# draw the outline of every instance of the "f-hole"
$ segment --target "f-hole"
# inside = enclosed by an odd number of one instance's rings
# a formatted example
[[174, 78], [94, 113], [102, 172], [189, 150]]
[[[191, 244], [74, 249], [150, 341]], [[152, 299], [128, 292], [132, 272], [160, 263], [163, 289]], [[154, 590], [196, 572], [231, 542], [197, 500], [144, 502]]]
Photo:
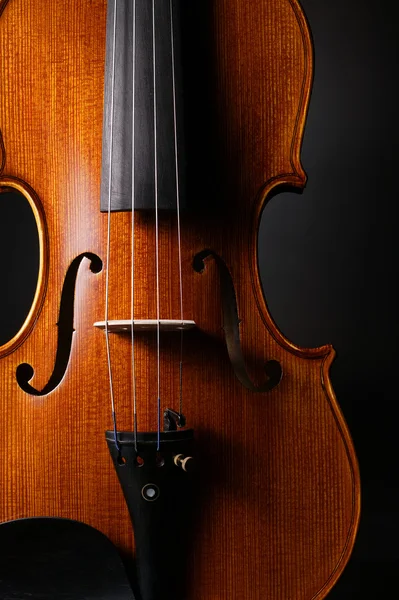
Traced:
[[258, 386], [253, 383], [248, 374], [241, 346], [240, 339], [238, 310], [234, 285], [229, 271], [226, 265], [219, 255], [212, 250], [206, 249], [195, 255], [193, 262], [193, 269], [198, 273], [203, 273], [205, 269], [205, 261], [210, 258], [214, 259], [218, 267], [220, 279], [223, 319], [223, 327], [228, 354], [236, 376], [243, 386], [253, 392], [261, 393], [268, 392], [278, 385], [282, 377], [282, 368], [279, 362], [275, 360], [269, 360], [265, 363], [264, 368], [265, 373], [268, 378], [266, 382]]
[[28, 383], [33, 377], [35, 372], [32, 366], [27, 363], [23, 363], [18, 366], [16, 370], [16, 378], [18, 383], [22, 390], [31, 395], [38, 396], [43, 396], [51, 392], [58, 386], [65, 374], [69, 361], [72, 343], [74, 329], [73, 325], [74, 315], [74, 305], [76, 281], [79, 268], [84, 258], [90, 259], [90, 270], [94, 273], [99, 273], [102, 269], [102, 261], [98, 256], [89, 252], [81, 254], [75, 258], [69, 267], [65, 277], [61, 297], [59, 314], [59, 318], [57, 323], [58, 333], [57, 349], [54, 367], [53, 371], [47, 383], [42, 390], [38, 390]]

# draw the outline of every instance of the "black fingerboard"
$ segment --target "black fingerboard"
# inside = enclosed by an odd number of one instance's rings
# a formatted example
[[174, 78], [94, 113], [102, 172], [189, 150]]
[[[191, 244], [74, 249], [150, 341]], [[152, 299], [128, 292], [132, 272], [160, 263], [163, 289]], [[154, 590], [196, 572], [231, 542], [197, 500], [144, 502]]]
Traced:
[[[112, 211], [130, 211], [133, 203], [135, 209], [155, 210], [156, 204], [160, 210], [176, 210], [178, 197], [181, 209], [185, 204], [185, 160], [183, 126], [183, 117], [180, 20], [179, 0], [130, 0], [122, 1], [108, 0], [107, 22], [101, 192], [101, 211], [108, 211], [109, 204]], [[115, 45], [114, 39], [115, 5], [117, 5], [116, 16]], [[176, 162], [178, 166], [178, 179], [176, 175]]]

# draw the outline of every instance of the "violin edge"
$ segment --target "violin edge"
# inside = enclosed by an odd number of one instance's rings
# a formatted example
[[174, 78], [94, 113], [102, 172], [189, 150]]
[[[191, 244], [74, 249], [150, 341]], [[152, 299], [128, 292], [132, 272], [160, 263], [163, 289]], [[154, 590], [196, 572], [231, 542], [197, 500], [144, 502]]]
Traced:
[[322, 359], [320, 367], [320, 380], [328, 404], [336, 422], [345, 448], [352, 477], [352, 517], [345, 544], [338, 562], [323, 586], [315, 595], [313, 600], [322, 600], [333, 588], [342, 574], [352, 553], [359, 527], [361, 508], [361, 493], [360, 470], [352, 438], [335, 394], [330, 377], [330, 369], [336, 354], [332, 344], [327, 344], [312, 348], [300, 346], [290, 341], [279, 329], [269, 311], [261, 283], [259, 272], [258, 234], [262, 212], [271, 196], [287, 188], [301, 191], [306, 187], [307, 177], [301, 162], [301, 152], [312, 87], [314, 72], [314, 48], [310, 28], [304, 12], [298, 0], [289, 0], [300, 28], [305, 56], [305, 66], [294, 132], [292, 138], [290, 156], [291, 172], [282, 173], [268, 179], [260, 189], [254, 204], [252, 215], [252, 227], [248, 242], [250, 261], [250, 277], [253, 294], [261, 320], [279, 346], [302, 359]]
[[352, 475], [353, 488], [352, 520], [350, 528], [348, 532], [347, 540], [336, 568], [329, 579], [314, 600], [322, 600], [333, 588], [341, 576], [351, 556], [360, 524], [361, 506], [361, 490], [360, 469], [354, 446], [352, 437], [337, 399], [330, 378], [330, 369], [335, 356], [335, 352], [333, 349], [324, 359], [321, 366], [321, 380], [327, 401], [336, 420], [343, 442], [345, 446]]
[[6, 155], [4, 142], [2, 132], [0, 128], [0, 177], [1, 177], [5, 168], [6, 160]]
[[299, 101], [291, 143], [289, 159], [292, 171], [278, 174], [270, 178], [262, 185], [255, 200], [252, 216], [249, 240], [249, 254], [252, 258], [250, 266], [250, 270], [253, 293], [263, 322], [269, 332], [279, 345], [300, 357], [307, 358], [319, 358], [327, 356], [333, 349], [331, 344], [326, 344], [313, 348], [302, 347], [293, 343], [283, 335], [270, 315], [260, 281], [259, 270], [258, 239], [261, 216], [266, 205], [272, 194], [279, 193], [279, 188], [288, 188], [301, 191], [306, 187], [307, 177], [301, 161], [301, 151], [308, 112], [314, 75], [314, 48], [312, 35], [308, 21], [299, 0], [289, 0], [296, 19], [301, 36], [304, 55], [304, 70]]
[[[15, 351], [24, 342], [31, 332], [39, 316], [44, 303], [48, 283], [49, 265], [49, 240], [48, 229], [44, 209], [39, 197], [30, 185], [18, 178], [13, 176], [6, 176], [2, 175], [0, 170], [0, 193], [11, 190], [20, 193], [28, 202], [33, 213], [37, 226], [39, 245], [39, 265], [36, 289], [30, 309], [20, 329], [10, 340], [0, 347], [0, 359]], [[0, 134], [0, 150], [2, 140]]]

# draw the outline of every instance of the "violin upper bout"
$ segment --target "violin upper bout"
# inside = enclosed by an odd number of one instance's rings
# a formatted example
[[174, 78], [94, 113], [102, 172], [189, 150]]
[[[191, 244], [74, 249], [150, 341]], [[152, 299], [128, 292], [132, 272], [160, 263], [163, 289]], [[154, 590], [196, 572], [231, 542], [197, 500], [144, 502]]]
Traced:
[[222, 166], [227, 184], [230, 205], [234, 202], [241, 212], [253, 209], [254, 203], [259, 216], [266, 196], [266, 190], [271, 183], [284, 182], [300, 187], [304, 185], [306, 178], [300, 162], [300, 150], [308, 107], [313, 75], [313, 50], [310, 32], [303, 12], [296, 0], [279, 0], [250, 3], [233, 0], [225, 8], [225, 3], [216, 2], [213, 12], [214, 21], [221, 30], [219, 46], [214, 50], [217, 108], [216, 119], [221, 147], [218, 156], [224, 157]]
[[[291, 351], [300, 351], [280, 334], [267, 311], [259, 278], [257, 252], [257, 231], [262, 210], [268, 197], [279, 187], [304, 188], [306, 176], [301, 164], [300, 154], [313, 78], [313, 47], [310, 31], [304, 14], [297, 0], [264, 0], [254, 3], [231, 0], [226, 8], [221, 1], [214, 4], [213, 17], [222, 31], [219, 37], [219, 46], [214, 52], [217, 86], [216, 93], [217, 153], [223, 180], [224, 194], [228, 199], [230, 213], [237, 215], [236, 253], [229, 263], [251, 264], [251, 281], [254, 294], [263, 322], [279, 344]], [[313, 355], [326, 355], [331, 349], [325, 346], [318, 350], [308, 351]]]

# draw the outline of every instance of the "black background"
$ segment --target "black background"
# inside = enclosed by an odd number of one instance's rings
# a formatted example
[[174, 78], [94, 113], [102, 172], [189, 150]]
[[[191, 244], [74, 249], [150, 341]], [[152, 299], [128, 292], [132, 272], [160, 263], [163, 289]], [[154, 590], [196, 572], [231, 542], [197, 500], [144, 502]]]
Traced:
[[[397, 421], [396, 417], [398, 356], [397, 227], [397, 144], [398, 134], [396, 85], [398, 42], [396, 13], [387, 3], [355, 0], [303, 0], [302, 4], [312, 29], [315, 48], [315, 77], [301, 159], [309, 179], [303, 195], [285, 193], [274, 197], [265, 208], [259, 232], [259, 262], [266, 299], [272, 315], [282, 332], [296, 344], [309, 347], [331, 342], [338, 353], [332, 369], [333, 385], [352, 434], [360, 465], [362, 481], [362, 518], [355, 550], [347, 568], [329, 597], [336, 600], [387, 597], [396, 582], [395, 569], [399, 567], [397, 544], [399, 525], [398, 513], [399, 493], [397, 475]], [[3, 330], [10, 320], [5, 293], [1, 305]], [[11, 234], [2, 230], [3, 241]], [[7, 243], [1, 255], [7, 256]]]
[[354, 553], [342, 577], [329, 597], [336, 600], [392, 597], [390, 590], [396, 587], [396, 571], [399, 567], [398, 534], [399, 489], [397, 476], [398, 324], [397, 258], [397, 207], [398, 141], [397, 93], [398, 25], [393, 4], [353, 0], [303, 0], [302, 4], [312, 29], [315, 49], [315, 77], [302, 153], [302, 163], [308, 175], [308, 183], [302, 195], [288, 193], [274, 197], [265, 208], [260, 228], [259, 259], [263, 286], [271, 314], [284, 334], [298, 345], [309, 346], [332, 343], [338, 353], [331, 372], [334, 388], [352, 434], [359, 461], [362, 481], [362, 518]]

